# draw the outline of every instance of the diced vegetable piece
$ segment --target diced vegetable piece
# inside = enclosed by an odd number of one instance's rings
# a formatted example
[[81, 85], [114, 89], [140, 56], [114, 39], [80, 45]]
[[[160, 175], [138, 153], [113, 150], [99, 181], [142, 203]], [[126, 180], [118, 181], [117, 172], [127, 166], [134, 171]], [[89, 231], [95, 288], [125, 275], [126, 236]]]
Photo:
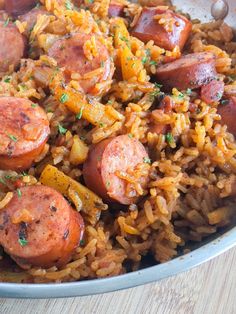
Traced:
[[79, 92], [67, 86], [66, 87], [62, 86], [61, 82], [55, 82], [58, 80], [53, 79], [51, 86], [54, 93], [55, 97], [58, 101], [61, 101], [62, 97], [67, 96], [65, 101], [63, 103], [69, 110], [76, 114], [81, 114], [83, 118], [92, 124], [97, 126], [104, 125], [111, 125], [117, 120], [109, 114], [109, 110], [108, 106], [106, 106], [94, 100], [90, 103], [86, 100], [86, 96]]
[[120, 48], [120, 47], [125, 45], [129, 42], [130, 38], [130, 36], [123, 19], [121, 18], [115, 18], [113, 21], [113, 26], [112, 24], [114, 31], [114, 38], [115, 48]]
[[69, 158], [71, 163], [74, 165], [78, 165], [83, 163], [87, 158], [88, 153], [89, 149], [87, 145], [80, 139], [78, 135], [75, 135], [73, 139], [73, 143], [70, 154]]
[[[84, 186], [78, 182], [72, 179], [59, 170], [55, 166], [47, 165], [43, 171], [40, 177], [40, 182], [45, 185], [50, 186], [69, 198], [71, 194], [69, 190], [73, 189], [78, 195], [82, 202], [82, 212], [84, 212], [85, 216], [84, 218], [88, 220], [91, 224], [95, 224], [99, 218], [101, 210], [107, 209], [107, 206], [103, 202], [101, 198]], [[72, 203], [74, 201], [71, 199]]]
[[133, 77], [138, 77], [139, 74], [142, 69], [143, 71], [143, 66], [141, 61], [134, 56], [130, 49], [126, 46], [125, 46], [121, 48], [120, 49], [120, 54], [121, 66], [123, 78], [125, 80], [127, 80]]

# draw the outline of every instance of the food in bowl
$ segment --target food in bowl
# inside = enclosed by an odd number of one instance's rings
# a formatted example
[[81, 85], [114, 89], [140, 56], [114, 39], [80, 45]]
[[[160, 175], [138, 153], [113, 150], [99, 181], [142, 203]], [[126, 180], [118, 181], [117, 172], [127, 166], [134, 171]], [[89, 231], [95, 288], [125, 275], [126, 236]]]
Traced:
[[40, 1], [10, 1], [1, 4], [0, 39], [0, 122], [0, 282], [42, 283], [74, 281], [118, 275], [139, 269], [147, 257], [161, 263], [187, 251], [189, 242], [199, 242], [231, 223], [235, 216], [236, 172], [236, 151], [234, 113], [236, 106], [236, 45], [231, 28], [222, 21], [203, 24], [178, 11], [164, 0], [143, 1], [139, 5], [124, 0], [100, 1], [64, 1], [46, 0]]

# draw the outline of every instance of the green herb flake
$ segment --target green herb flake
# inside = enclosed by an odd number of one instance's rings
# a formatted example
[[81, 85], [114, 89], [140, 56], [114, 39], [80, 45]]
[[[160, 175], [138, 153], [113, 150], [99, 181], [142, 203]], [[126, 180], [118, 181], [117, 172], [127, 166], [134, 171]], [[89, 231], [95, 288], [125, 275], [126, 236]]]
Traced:
[[171, 143], [174, 141], [173, 135], [171, 133], [167, 133], [165, 136], [166, 141], [170, 144]]
[[110, 100], [109, 99], [108, 104], [113, 104], [113, 102], [114, 101]]
[[229, 100], [227, 99], [223, 99], [225, 100], [221, 100], [220, 104], [221, 102], [221, 105], [228, 105], [229, 104]]
[[6, 184], [3, 178], [0, 178], [0, 183], [4, 185]]
[[100, 128], [103, 128], [104, 127], [104, 123], [100, 122], [99, 125]]
[[80, 242], [80, 244], [82, 247], [85, 243], [86, 242], [82, 239]]
[[65, 2], [65, 8], [68, 10], [72, 10], [73, 8], [73, 7], [70, 1], [68, 0]]
[[19, 198], [22, 196], [22, 193], [20, 189], [18, 187], [17, 192], [17, 194]]
[[216, 99], [221, 99], [223, 95], [223, 93], [221, 92], [217, 92], [216, 97], [218, 98]]
[[187, 96], [188, 95], [191, 95], [192, 93], [192, 91], [189, 87], [186, 91]]
[[28, 241], [24, 238], [19, 238], [18, 240], [19, 244], [23, 247], [27, 245], [28, 243]]
[[64, 92], [60, 98], [60, 102], [64, 104], [65, 103], [69, 100], [69, 98], [68, 94], [65, 93]]
[[10, 83], [11, 79], [11, 77], [9, 76], [5, 78], [4, 81], [6, 83]]
[[89, 5], [90, 4], [94, 3], [94, 0], [88, 0]]
[[156, 88], [160, 89], [164, 86], [160, 84], [155, 82], [155, 84], [154, 82], [155, 88]]
[[12, 141], [17, 142], [17, 137], [11, 134], [8, 134], [8, 136]]
[[130, 132], [128, 135], [129, 138], [133, 138], [133, 136]]
[[6, 175], [4, 176], [6, 180], [7, 179], [8, 180], [13, 178], [15, 176], [9, 175]]
[[65, 134], [67, 131], [66, 127], [65, 129], [61, 124], [58, 124], [58, 130], [60, 134]]
[[146, 64], [148, 60], [147, 56], [146, 56], [141, 59], [141, 60], [143, 64]]
[[151, 164], [151, 159], [147, 157], [144, 157], [143, 160], [144, 164], [145, 163]]
[[101, 61], [101, 64], [100, 64], [103, 69], [104, 66], [104, 61]]
[[108, 181], [106, 183], [106, 187], [109, 187], [111, 183]]
[[5, 21], [3, 25], [5, 27], [7, 27], [10, 21], [10, 20], [9, 16]]
[[20, 93], [21, 92], [22, 92], [28, 89], [26, 85], [24, 84], [19, 84], [21, 85], [18, 85]]
[[151, 53], [151, 52], [150, 48], [149, 48], [145, 50], [146, 56], [148, 56], [149, 57]]
[[179, 99], [183, 99], [184, 98], [184, 94], [180, 92], [179, 91], [178, 97]]
[[127, 43], [130, 41], [125, 37], [121, 35], [119, 35], [119, 38], [123, 41]]
[[36, 108], [38, 106], [36, 105], [38, 104], [35, 103], [31, 104], [32, 109], [33, 108]]
[[84, 108], [83, 105], [80, 109], [79, 113], [76, 115], [76, 119], [80, 120], [82, 117], [83, 112]]
[[157, 62], [153, 60], [151, 60], [150, 63], [150, 65], [157, 65]]

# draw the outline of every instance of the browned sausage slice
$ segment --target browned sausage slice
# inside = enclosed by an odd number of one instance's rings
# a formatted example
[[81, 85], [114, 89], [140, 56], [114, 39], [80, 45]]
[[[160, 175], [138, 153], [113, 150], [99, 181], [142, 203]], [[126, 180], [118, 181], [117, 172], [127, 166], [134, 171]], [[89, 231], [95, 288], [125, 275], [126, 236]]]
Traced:
[[9, 69], [13, 71], [19, 64], [20, 63], [20, 59], [24, 56], [25, 48], [25, 42], [24, 38], [20, 33], [17, 28], [13, 23], [7, 20], [5, 21], [0, 21], [0, 77], [4, 75]]
[[208, 104], [212, 104], [213, 102], [217, 102], [222, 98], [224, 91], [224, 82], [218, 80], [214, 80], [209, 83], [201, 87], [201, 99]]
[[54, 266], [61, 267], [69, 261], [74, 250], [78, 246], [83, 234], [84, 228], [84, 224], [81, 215], [72, 208], [60, 193], [50, 187], [39, 185], [20, 188], [19, 193], [14, 192], [14, 195], [8, 204], [0, 212], [0, 243], [8, 254], [23, 268], [27, 268], [31, 265], [38, 266], [46, 268]]
[[42, 8], [33, 8], [33, 9], [26, 13], [22, 15], [18, 16], [18, 20], [20, 20], [22, 22], [27, 22], [26, 31], [29, 33], [33, 28], [37, 21], [37, 17], [40, 15], [46, 15], [50, 14], [49, 12]]
[[[181, 49], [183, 48], [190, 34], [192, 27], [191, 22], [185, 17], [172, 11], [158, 8], [152, 8], [144, 7], [140, 16], [137, 23], [131, 32], [132, 36], [136, 37], [145, 43], [151, 40], [153, 40], [156, 45], [162, 48], [169, 50], [173, 50], [177, 46]], [[164, 24], [163, 20], [167, 20]]]
[[217, 74], [215, 66], [215, 58], [214, 54], [207, 52], [202, 52], [200, 53], [195, 53], [186, 55], [177, 60], [170, 63], [159, 66], [156, 75], [157, 81], [164, 85], [167, 88], [173, 88], [175, 87], [180, 90], [193, 89], [198, 88], [208, 83], [212, 80], [217, 78]]
[[[114, 72], [114, 66], [109, 54], [108, 50], [102, 42], [101, 44], [100, 38], [94, 35], [90, 35], [77, 33], [68, 38], [66, 37], [55, 42], [49, 50], [49, 56], [55, 58], [60, 67], [64, 67], [67, 78], [70, 78], [72, 73], [77, 73], [81, 76], [78, 80], [82, 88], [85, 93], [96, 94], [100, 92], [96, 87], [96, 83], [101, 83], [111, 79]], [[86, 51], [88, 55], [84, 55]]]
[[42, 151], [50, 133], [49, 122], [46, 114], [42, 108], [28, 100], [27, 99], [11, 97], [0, 97], [0, 126], [1, 124], [0, 133], [0, 169], [21, 170], [29, 168], [35, 159]]
[[227, 127], [228, 131], [234, 135], [236, 138], [236, 125], [235, 121], [236, 113], [236, 97], [232, 97], [224, 101], [224, 104], [219, 105], [218, 109], [218, 113], [220, 114], [222, 119], [221, 122], [222, 124], [227, 125]]
[[144, 159], [148, 157], [147, 153], [143, 145], [138, 141], [127, 136], [129, 135], [121, 135], [114, 138], [107, 139], [93, 146], [90, 151], [87, 161], [84, 163], [83, 174], [87, 186], [102, 197], [107, 201], [115, 201], [124, 204], [130, 204], [136, 201], [138, 197], [128, 196], [126, 193], [126, 182], [117, 176], [117, 171], [127, 173], [128, 169], [133, 170], [136, 166], [144, 161]]
[[123, 15], [124, 11], [124, 5], [115, 1], [111, 1], [108, 9], [108, 16], [111, 17], [118, 17]]
[[25, 13], [31, 9], [36, 5], [38, 1], [36, 0], [6, 0], [5, 5], [6, 12], [14, 16], [17, 16]]

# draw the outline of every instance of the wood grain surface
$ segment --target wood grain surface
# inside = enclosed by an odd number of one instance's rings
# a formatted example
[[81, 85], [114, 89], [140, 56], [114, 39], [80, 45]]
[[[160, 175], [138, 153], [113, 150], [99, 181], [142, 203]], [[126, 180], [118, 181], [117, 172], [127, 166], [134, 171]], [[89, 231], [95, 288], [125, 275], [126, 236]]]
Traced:
[[48, 314], [72, 313], [87, 314], [149, 314], [186, 314], [236, 314], [236, 247], [222, 255], [192, 270], [156, 283], [146, 285], [131, 289], [100, 295], [65, 299], [35, 300], [0, 299], [0, 314]]

